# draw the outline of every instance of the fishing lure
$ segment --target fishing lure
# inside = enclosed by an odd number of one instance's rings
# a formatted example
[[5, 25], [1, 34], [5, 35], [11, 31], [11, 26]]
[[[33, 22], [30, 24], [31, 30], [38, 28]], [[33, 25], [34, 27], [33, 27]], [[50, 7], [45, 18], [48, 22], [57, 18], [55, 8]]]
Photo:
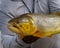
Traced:
[[27, 36], [31, 35], [37, 37], [43, 38], [47, 37], [51, 37], [52, 35], [59, 34], [60, 32], [60, 15], [59, 17], [60, 13], [58, 12], [55, 14], [56, 13], [52, 14], [39, 14], [29, 13], [23, 14], [18, 17], [16, 17], [12, 18], [9, 22], [8, 20], [8, 26], [7, 24], [9, 31], [10, 29], [13, 33], [14, 32], [18, 34], [21, 34], [25, 36]]

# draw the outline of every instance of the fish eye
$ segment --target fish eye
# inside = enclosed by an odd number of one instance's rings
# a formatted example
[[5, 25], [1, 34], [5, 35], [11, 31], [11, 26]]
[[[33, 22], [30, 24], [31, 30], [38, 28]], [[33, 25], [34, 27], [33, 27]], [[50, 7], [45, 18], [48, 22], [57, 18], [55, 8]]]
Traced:
[[16, 22], [17, 23], [19, 23], [18, 19]]

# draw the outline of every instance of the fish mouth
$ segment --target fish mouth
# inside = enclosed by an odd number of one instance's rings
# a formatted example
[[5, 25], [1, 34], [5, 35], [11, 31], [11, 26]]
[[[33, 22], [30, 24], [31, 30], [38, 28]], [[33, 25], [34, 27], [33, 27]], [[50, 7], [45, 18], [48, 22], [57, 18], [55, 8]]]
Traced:
[[8, 23], [7, 28], [14, 33], [21, 34], [21, 30], [15, 25], [14, 24]]

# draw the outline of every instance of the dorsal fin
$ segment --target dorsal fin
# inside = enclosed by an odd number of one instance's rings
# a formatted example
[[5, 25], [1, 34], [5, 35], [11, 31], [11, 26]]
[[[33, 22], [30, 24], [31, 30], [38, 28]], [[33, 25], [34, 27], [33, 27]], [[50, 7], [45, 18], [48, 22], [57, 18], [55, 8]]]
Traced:
[[60, 12], [55, 12], [51, 13], [51, 14], [60, 16]]

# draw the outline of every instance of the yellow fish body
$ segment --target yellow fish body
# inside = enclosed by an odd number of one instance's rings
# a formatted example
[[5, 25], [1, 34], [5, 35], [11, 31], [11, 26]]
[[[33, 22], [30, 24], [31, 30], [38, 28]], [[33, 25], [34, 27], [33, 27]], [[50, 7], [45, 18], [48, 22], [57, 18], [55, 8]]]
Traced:
[[42, 38], [51, 36], [57, 34], [59, 34], [60, 32], [60, 16], [58, 15], [53, 15], [55, 14], [50, 15], [42, 14], [38, 14], [28, 13], [26, 14], [20, 15], [20, 16], [12, 19], [8, 22], [9, 24], [8, 23], [8, 28], [12, 31], [16, 32], [14, 33], [23, 34], [25, 36], [31, 35], [34, 36]]

